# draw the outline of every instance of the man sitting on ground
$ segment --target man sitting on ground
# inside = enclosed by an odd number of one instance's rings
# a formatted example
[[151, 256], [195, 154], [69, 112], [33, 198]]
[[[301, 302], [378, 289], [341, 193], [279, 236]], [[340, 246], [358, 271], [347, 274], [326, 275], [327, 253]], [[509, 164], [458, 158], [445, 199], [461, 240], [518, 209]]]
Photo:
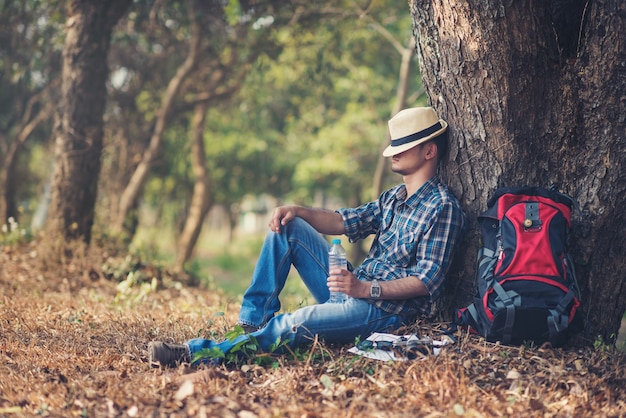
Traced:
[[[447, 149], [447, 122], [438, 118], [433, 108], [412, 108], [401, 111], [388, 122], [392, 140], [382, 155], [391, 158], [392, 171], [403, 176], [403, 183], [383, 192], [378, 199], [356, 208], [346, 208], [333, 211], [290, 205], [276, 208], [269, 223], [270, 227], [249, 287], [244, 296], [238, 322], [247, 333], [221, 343], [198, 337], [180, 345], [153, 341], [149, 345], [150, 363], [166, 366], [211, 361], [206, 356], [217, 351], [224, 354], [253, 337], [261, 350], [267, 352], [279, 341], [284, 342], [290, 349], [311, 343], [316, 336], [329, 343], [351, 343], [357, 338], [365, 339], [374, 332], [390, 332], [430, 314], [432, 304], [441, 293], [444, 279], [465, 229], [465, 216], [458, 201], [440, 180], [437, 172], [439, 163]], [[356, 268], [329, 270], [328, 243], [321, 234], [328, 235], [344, 234], [353, 242], [375, 234], [371, 249], [362, 264]], [[280, 308], [279, 295], [285, 283], [292, 264], [319, 304], [301, 308], [292, 313], [277, 314]], [[330, 291], [345, 292], [349, 297], [345, 303], [327, 303]]]

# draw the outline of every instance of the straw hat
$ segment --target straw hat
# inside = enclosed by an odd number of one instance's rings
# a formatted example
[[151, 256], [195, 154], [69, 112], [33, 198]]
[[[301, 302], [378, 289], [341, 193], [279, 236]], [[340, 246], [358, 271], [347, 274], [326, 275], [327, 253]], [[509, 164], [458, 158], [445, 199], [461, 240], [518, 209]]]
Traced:
[[448, 126], [446, 122], [438, 117], [433, 108], [429, 107], [418, 107], [405, 109], [397, 113], [388, 123], [391, 136], [391, 144], [383, 151], [383, 156], [388, 157], [401, 153], [433, 138], [445, 132]]

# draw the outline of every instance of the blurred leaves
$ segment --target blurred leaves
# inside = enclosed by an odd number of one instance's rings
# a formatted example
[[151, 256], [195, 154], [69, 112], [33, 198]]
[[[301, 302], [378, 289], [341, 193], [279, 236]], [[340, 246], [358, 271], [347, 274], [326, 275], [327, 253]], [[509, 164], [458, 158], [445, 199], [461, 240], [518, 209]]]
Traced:
[[[354, 205], [369, 200], [372, 179], [395, 93], [400, 56], [387, 37], [380, 34], [381, 27], [399, 43], [407, 43], [412, 36], [411, 22], [407, 7], [388, 0], [357, 2], [349, 0], [295, 1], [287, 5], [277, 1], [245, 2], [241, 1], [215, 2], [200, 1], [193, 9], [189, 2], [175, 0], [166, 2], [136, 2], [113, 31], [108, 63], [110, 72], [105, 123], [105, 149], [98, 193], [97, 222], [106, 230], [122, 194], [148, 146], [166, 87], [190, 48], [192, 19], [200, 19], [203, 32], [200, 63], [181, 89], [172, 108], [160, 148], [151, 165], [150, 174], [138, 197], [137, 207], [149, 208], [155, 215], [150, 222], [177, 232], [187, 212], [194, 181], [189, 153], [191, 108], [198, 100], [210, 103], [204, 136], [212, 187], [212, 201], [235, 213], [244, 198], [268, 193], [279, 201], [292, 200], [303, 204], [324, 203], [332, 198], [333, 204]], [[7, 133], [16, 117], [9, 111], [58, 73], [64, 31], [66, 2], [33, 0], [6, 3], [2, 6], [0, 36], [8, 40], [0, 56], [0, 74], [5, 81], [0, 90], [5, 108], [0, 120]], [[49, 152], [29, 148], [21, 158], [23, 179], [19, 188], [21, 200], [34, 202], [24, 214], [31, 217], [50, 167]], [[37, 142], [53, 137], [51, 132], [37, 132]], [[420, 77], [413, 78], [411, 91], [420, 88]]]

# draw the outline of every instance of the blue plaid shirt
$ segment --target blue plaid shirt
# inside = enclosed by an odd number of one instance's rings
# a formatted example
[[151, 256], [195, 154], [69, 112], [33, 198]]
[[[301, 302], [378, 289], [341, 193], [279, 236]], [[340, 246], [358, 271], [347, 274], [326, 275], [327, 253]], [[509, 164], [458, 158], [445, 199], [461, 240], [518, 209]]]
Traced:
[[387, 312], [409, 316], [426, 315], [430, 314], [432, 302], [440, 295], [444, 279], [465, 229], [465, 215], [458, 201], [436, 175], [426, 183], [413, 195], [407, 198], [407, 191], [404, 184], [396, 186], [382, 193], [379, 199], [356, 208], [344, 208], [337, 211], [343, 218], [346, 234], [351, 243], [375, 233], [376, 235], [369, 252], [362, 264], [353, 271], [358, 280], [369, 281], [373, 280], [386, 281], [412, 276], [419, 278], [428, 290], [429, 296], [418, 297], [402, 300], [371, 300], [369, 301]]

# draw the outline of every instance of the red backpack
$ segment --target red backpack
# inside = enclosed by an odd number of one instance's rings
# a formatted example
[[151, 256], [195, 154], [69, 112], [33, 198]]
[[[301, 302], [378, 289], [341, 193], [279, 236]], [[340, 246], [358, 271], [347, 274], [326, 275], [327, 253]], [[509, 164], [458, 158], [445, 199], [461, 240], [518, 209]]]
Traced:
[[474, 332], [493, 342], [500, 341], [506, 344], [521, 344], [532, 341], [536, 343], [550, 342], [554, 345], [562, 345], [570, 332], [581, 328], [580, 295], [571, 258], [567, 250], [567, 240], [570, 227], [570, 215], [574, 202], [571, 198], [554, 190], [535, 187], [498, 189], [487, 203], [488, 209], [478, 218], [481, 229], [483, 243], [478, 253], [477, 264], [477, 293], [472, 304], [456, 312], [456, 324], [467, 326]]

